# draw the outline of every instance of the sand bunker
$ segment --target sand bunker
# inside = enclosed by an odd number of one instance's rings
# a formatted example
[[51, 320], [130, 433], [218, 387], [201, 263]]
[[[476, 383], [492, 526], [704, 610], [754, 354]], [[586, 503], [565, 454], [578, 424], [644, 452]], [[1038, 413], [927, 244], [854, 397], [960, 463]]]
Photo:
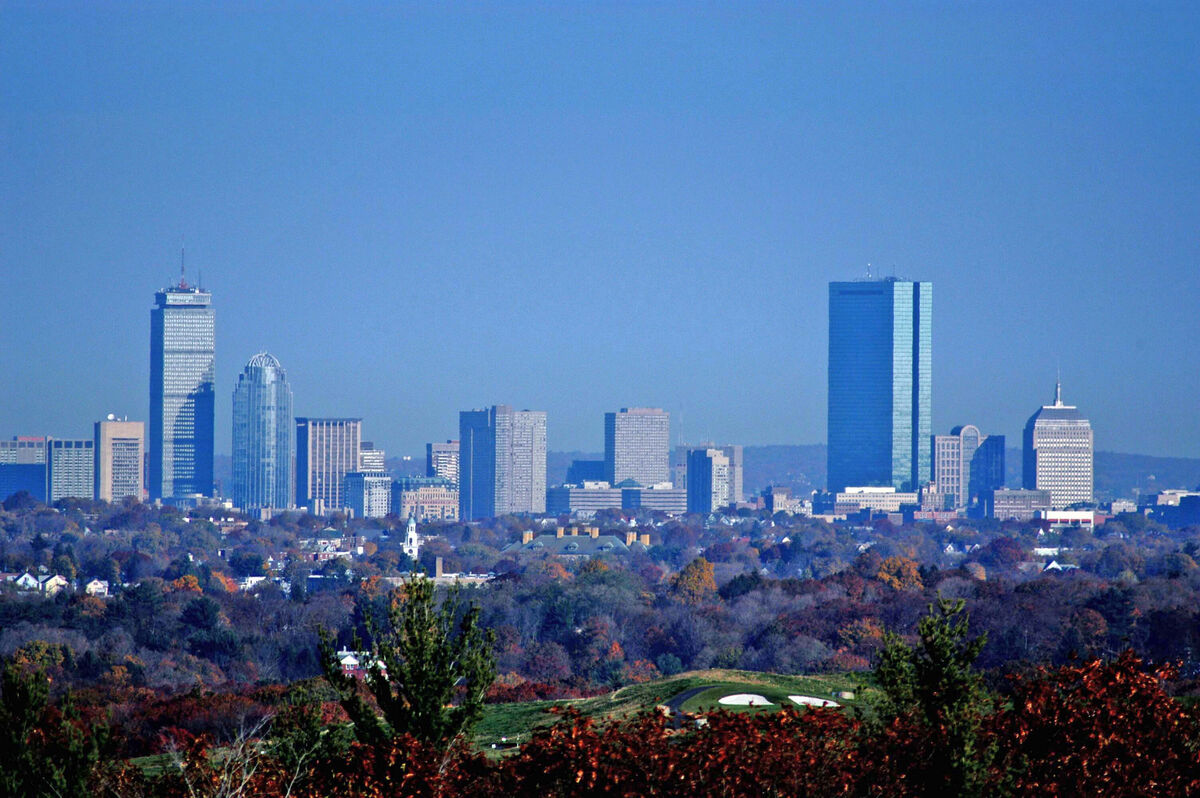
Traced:
[[768, 706], [772, 705], [770, 701], [761, 695], [753, 694], [740, 693], [725, 696], [719, 699], [718, 703], [731, 706]]
[[838, 703], [834, 701], [810, 696], [790, 695], [789, 699], [796, 704], [804, 706], [831, 707], [839, 707]]

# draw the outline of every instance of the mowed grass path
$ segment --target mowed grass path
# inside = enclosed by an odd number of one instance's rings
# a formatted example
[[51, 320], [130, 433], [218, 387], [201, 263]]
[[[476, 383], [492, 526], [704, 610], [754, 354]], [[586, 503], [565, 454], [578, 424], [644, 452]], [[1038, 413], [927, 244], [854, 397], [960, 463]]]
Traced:
[[[552, 725], [562, 717], [563, 709], [572, 708], [584, 716], [603, 721], [626, 718], [666, 703], [679, 694], [695, 688], [711, 687], [685, 701], [681, 710], [692, 713], [722, 708], [728, 711], [778, 711], [784, 707], [800, 709], [788, 699], [788, 695], [803, 695], [832, 700], [851, 708], [875, 691], [869, 686], [867, 674], [847, 673], [843, 674], [798, 676], [723, 669], [712, 669], [685, 673], [645, 683], [626, 686], [606, 695], [583, 699], [488, 705], [473, 734], [476, 747], [490, 750], [492, 745], [509, 746], [526, 742], [535, 730]], [[754, 693], [764, 696], [775, 705], [770, 707], [724, 707], [717, 704], [718, 698], [735, 693]], [[848, 700], [833, 697], [834, 691], [853, 691], [856, 699]]]

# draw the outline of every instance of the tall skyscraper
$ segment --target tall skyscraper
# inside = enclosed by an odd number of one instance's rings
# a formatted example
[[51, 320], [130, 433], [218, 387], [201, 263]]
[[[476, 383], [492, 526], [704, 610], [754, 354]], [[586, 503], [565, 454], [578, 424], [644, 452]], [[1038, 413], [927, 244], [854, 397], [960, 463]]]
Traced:
[[237, 508], [250, 511], [267, 508], [286, 509], [294, 505], [292, 464], [294, 456], [293, 441], [293, 397], [283, 368], [275, 357], [264, 352], [251, 357], [240, 375], [233, 394], [233, 476], [231, 498]]
[[95, 423], [93, 448], [95, 460], [95, 481], [93, 499], [111, 502], [118, 502], [129, 496], [142, 501], [144, 484], [143, 476], [145, 445], [144, 423], [117, 418], [111, 414], [106, 419]]
[[828, 431], [827, 478], [829, 491], [838, 492], [849, 486], [891, 486], [903, 491], [915, 490], [930, 479], [932, 304], [932, 283], [892, 279], [829, 283]]
[[983, 435], [974, 424], [954, 427], [949, 435], [935, 435], [932, 439], [933, 482], [935, 492], [947, 499], [947, 509], [960, 509], [978, 504], [984, 494], [1004, 487], [1005, 468], [1005, 437], [1001, 435]]
[[670, 415], [660, 408], [623, 408], [619, 411], [605, 414], [605, 478], [613, 487], [631, 478], [645, 487], [671, 481], [670, 466]]
[[179, 497], [195, 494], [211, 495], [213, 488], [214, 420], [214, 368], [215, 352], [214, 317], [210, 293], [189, 284], [181, 277], [179, 284], [155, 293], [156, 304], [151, 313], [150, 440], [149, 490], [152, 499]]
[[1023, 472], [1023, 487], [1027, 489], [1050, 490], [1052, 508], [1058, 509], [1077, 503], [1089, 503], [1093, 501], [1093, 432], [1089, 421], [1073, 406], [1062, 404], [1061, 383], [1057, 383], [1054, 404], [1044, 406], [1031, 416], [1024, 429]]
[[731, 500], [730, 462], [728, 456], [719, 448], [697, 448], [689, 451], [687, 459], [687, 508], [689, 513], [699, 513], [706, 514], [729, 504]]
[[51, 438], [47, 440], [47, 487], [48, 501], [52, 503], [65, 498], [76, 498], [89, 499], [94, 497], [95, 469], [94, 440], [67, 440]]
[[318, 515], [339, 510], [347, 506], [343, 492], [345, 474], [358, 471], [360, 458], [361, 418], [296, 418], [296, 502]]
[[513, 513], [544, 513], [546, 496], [546, 413], [542, 411], [515, 411], [505, 404], [486, 409], [460, 412], [460, 519], [471, 520]]
[[460, 453], [459, 440], [448, 440], [443, 443], [427, 443], [426, 450], [426, 477], [438, 477], [449, 481], [453, 489], [457, 490], [459, 482], [460, 460]]

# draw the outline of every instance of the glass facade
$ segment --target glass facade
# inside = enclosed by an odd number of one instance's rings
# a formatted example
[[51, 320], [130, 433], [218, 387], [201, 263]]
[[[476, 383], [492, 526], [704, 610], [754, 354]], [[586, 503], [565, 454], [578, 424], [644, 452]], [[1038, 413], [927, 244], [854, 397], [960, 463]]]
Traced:
[[932, 362], [932, 287], [930, 283], [890, 279], [874, 281], [830, 283], [828, 385], [828, 489], [835, 492], [851, 486], [891, 486], [904, 491], [915, 490], [930, 479], [931, 468], [929, 442], [932, 430], [931, 402]]
[[236, 507], [245, 510], [256, 510], [264, 508], [285, 509], [294, 506], [292, 464], [294, 455], [292, 430], [294, 421], [292, 392], [279, 361], [268, 353], [260, 353], [250, 359], [239, 378], [233, 394], [233, 479], [231, 497]]
[[178, 285], [156, 293], [156, 306], [151, 311], [150, 460], [148, 483], [151, 498], [183, 497], [193, 494], [211, 495], [213, 489], [214, 405], [214, 371], [215, 349], [214, 318], [210, 294], [181, 281]]

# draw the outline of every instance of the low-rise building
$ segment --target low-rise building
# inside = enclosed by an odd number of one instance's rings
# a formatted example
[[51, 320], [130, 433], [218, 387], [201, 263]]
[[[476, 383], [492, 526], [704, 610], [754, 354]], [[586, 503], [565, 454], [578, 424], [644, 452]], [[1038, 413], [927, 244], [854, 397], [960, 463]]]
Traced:
[[1002, 520], [1014, 520], [1024, 522], [1032, 520], [1037, 512], [1051, 510], [1051, 492], [1046, 489], [1004, 489], [984, 493], [984, 507], [986, 516]]
[[442, 477], [408, 477], [395, 480], [392, 487], [392, 512], [399, 518], [414, 518], [421, 523], [437, 521], [457, 521], [459, 516], [459, 491], [449, 479]]

